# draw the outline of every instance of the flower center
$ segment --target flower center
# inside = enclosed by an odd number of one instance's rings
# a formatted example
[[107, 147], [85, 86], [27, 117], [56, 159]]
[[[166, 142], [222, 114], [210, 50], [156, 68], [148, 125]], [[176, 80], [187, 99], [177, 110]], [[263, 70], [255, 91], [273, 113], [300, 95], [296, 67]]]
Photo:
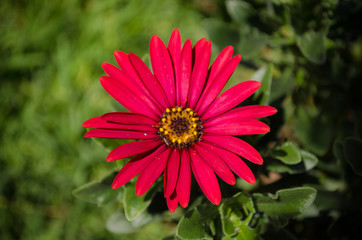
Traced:
[[175, 107], [171, 109], [167, 108], [162, 116], [159, 124], [158, 133], [167, 146], [172, 147], [177, 147], [181, 149], [192, 146], [191, 145], [195, 142], [199, 140], [202, 134], [202, 127], [200, 119], [196, 112], [189, 108], [183, 109], [183, 107]]

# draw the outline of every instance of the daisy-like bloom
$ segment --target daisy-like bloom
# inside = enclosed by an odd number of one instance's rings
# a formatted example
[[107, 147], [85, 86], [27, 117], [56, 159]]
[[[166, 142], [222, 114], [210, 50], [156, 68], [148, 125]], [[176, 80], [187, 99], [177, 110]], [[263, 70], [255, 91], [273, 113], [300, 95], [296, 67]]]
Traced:
[[100, 78], [101, 85], [107, 92], [130, 112], [114, 112], [90, 119], [82, 125], [86, 128], [94, 128], [85, 134], [85, 137], [127, 139], [138, 140], [118, 146], [108, 154], [107, 161], [112, 161], [134, 156], [118, 173], [112, 184], [113, 189], [119, 188], [138, 174], [136, 185], [136, 193], [140, 196], [145, 193], [162, 173], [164, 177], [164, 194], [170, 211], [175, 211], [179, 202], [182, 207], [187, 207], [189, 202], [192, 172], [201, 189], [209, 200], [216, 205], [220, 204], [221, 194], [216, 175], [230, 185], [235, 184], [234, 173], [247, 182], [253, 184], [255, 180], [254, 175], [242, 159], [246, 159], [256, 164], [263, 164], [262, 157], [253, 147], [244, 141], [231, 135], [265, 134], [271, 130], [267, 125], [255, 119], [275, 114], [277, 109], [268, 106], [254, 105], [234, 108], [257, 90], [262, 85], [257, 81], [246, 81], [238, 84], [218, 96], [241, 60], [241, 55], [232, 56], [234, 47], [228, 46], [220, 53], [210, 68], [211, 42], [201, 38], [193, 47], [189, 38], [181, 48], [180, 32], [176, 29], [172, 34], [167, 48], [158, 36], [153, 36], [150, 45], [150, 55], [153, 73], [139, 57], [132, 53], [114, 52], [119, 68], [105, 62], [102, 66], [107, 75]]

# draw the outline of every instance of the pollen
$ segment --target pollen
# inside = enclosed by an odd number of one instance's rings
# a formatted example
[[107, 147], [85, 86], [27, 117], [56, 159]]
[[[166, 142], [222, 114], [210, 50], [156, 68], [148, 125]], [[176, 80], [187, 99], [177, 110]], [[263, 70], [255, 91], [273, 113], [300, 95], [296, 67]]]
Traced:
[[180, 106], [176, 106], [172, 108], [167, 108], [161, 117], [158, 126], [158, 133], [161, 139], [167, 146], [172, 147], [176, 147], [180, 149], [187, 148], [193, 145], [195, 142], [199, 141], [202, 135], [202, 131], [203, 127], [199, 117], [198, 117], [197, 113], [189, 108], [184, 108]]

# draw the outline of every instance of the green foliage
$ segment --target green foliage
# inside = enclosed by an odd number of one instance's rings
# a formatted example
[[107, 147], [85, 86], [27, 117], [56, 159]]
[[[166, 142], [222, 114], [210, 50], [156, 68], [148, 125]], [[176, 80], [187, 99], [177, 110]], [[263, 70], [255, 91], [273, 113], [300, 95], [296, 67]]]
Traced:
[[[96, 1], [92, 0], [40, 1], [5, 1], [0, 6], [0, 56], [4, 60], [0, 66], [1, 87], [0, 150], [0, 239], [7, 239], [216, 239], [359, 239], [362, 212], [360, 206], [362, 180], [361, 155], [361, 121], [362, 37], [359, 24], [362, 6], [359, 0], [343, 1], [332, 0], [314, 1], [279, 0], [175, 1], [168, 0], [144, 1]], [[169, 214], [162, 191], [162, 182], [158, 182], [145, 196], [136, 197], [134, 180], [117, 190], [110, 189], [114, 171], [119, 169], [128, 159], [109, 164], [104, 161], [108, 151], [125, 142], [106, 139], [94, 141], [82, 138], [85, 131], [80, 125], [87, 119], [111, 111], [125, 111], [102, 90], [97, 79], [104, 74], [101, 68], [101, 62], [117, 63], [112, 56], [114, 50], [137, 53], [149, 65], [148, 47], [151, 36], [155, 33], [166, 42], [173, 28], [179, 28], [184, 40], [190, 36], [193, 43], [204, 36], [212, 41], [214, 55], [228, 45], [234, 45], [234, 54], [242, 54], [243, 59], [231, 79], [231, 85], [250, 79], [261, 81], [263, 87], [245, 103], [270, 105], [278, 109], [278, 114], [267, 119], [260, 119], [271, 126], [271, 133], [256, 137], [244, 137], [263, 155], [263, 166], [250, 165], [257, 180], [256, 184], [245, 187], [246, 183], [239, 179], [236, 187], [220, 183], [223, 200], [219, 206], [211, 205], [193, 181], [189, 207]]]

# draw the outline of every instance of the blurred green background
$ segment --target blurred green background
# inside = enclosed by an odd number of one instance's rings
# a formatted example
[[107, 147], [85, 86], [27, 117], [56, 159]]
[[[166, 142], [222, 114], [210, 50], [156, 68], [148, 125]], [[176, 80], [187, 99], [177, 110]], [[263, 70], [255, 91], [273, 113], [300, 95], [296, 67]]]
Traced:
[[[214, 57], [223, 47], [231, 44], [243, 55], [242, 64], [232, 78], [231, 85], [250, 78], [257, 69], [270, 72], [272, 76], [260, 102], [277, 107], [280, 113], [271, 120], [272, 134], [259, 144], [267, 149], [268, 144], [280, 144], [286, 140], [294, 141], [299, 147], [317, 155], [319, 160], [316, 170], [302, 177], [314, 176], [318, 181], [313, 183], [339, 201], [334, 205], [320, 208], [309, 225], [292, 225], [290, 230], [305, 239], [311, 239], [312, 233], [302, 229], [317, 230], [319, 226], [326, 230], [343, 219], [361, 220], [361, 207], [354, 203], [362, 200], [361, 190], [361, 150], [362, 40], [361, 29], [362, 5], [360, 1], [340, 1], [332, 0], [314, 1], [280, 0], [230, 1], [204, 0], [188, 1], [160, 0], [148, 1], [136, 0], [106, 1], [84, 0], [45, 1], [37, 0], [3, 0], [0, 4], [0, 82], [0, 239], [160, 239], [173, 234], [177, 225], [172, 214], [164, 212], [158, 221], [154, 221], [132, 234], [122, 235], [111, 233], [105, 224], [110, 215], [117, 210], [117, 202], [101, 208], [76, 199], [71, 193], [74, 189], [92, 180], [99, 181], [118, 167], [105, 162], [106, 150], [89, 139], [82, 138], [85, 131], [81, 126], [86, 119], [114, 110], [115, 103], [99, 84], [98, 78], [104, 74], [101, 67], [102, 62], [116, 63], [112, 53], [116, 50], [135, 53], [141, 56], [147, 53], [150, 37], [155, 34], [167, 42], [173, 29], [179, 28], [183, 42], [189, 37], [194, 42], [204, 36], [212, 41]], [[277, 167], [267, 165], [258, 172], [267, 176], [269, 171], [285, 174], [294, 170], [284, 171]], [[346, 239], [350, 237], [341, 226], [336, 228], [337, 239]], [[341, 203], [347, 199], [352, 204], [348, 209]]]

